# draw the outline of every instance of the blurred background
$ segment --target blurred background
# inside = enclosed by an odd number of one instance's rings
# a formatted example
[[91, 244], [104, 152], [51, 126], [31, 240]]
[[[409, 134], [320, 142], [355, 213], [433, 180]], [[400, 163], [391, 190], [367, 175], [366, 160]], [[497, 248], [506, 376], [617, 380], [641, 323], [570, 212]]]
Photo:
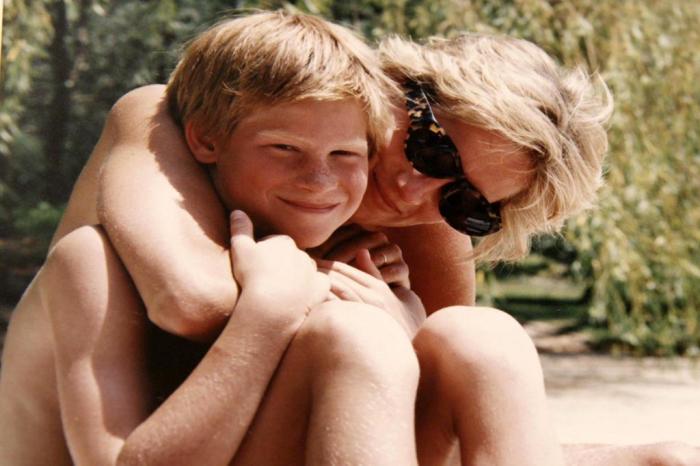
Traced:
[[601, 351], [639, 355], [697, 355], [700, 351], [700, 78], [700, 2], [693, 0], [368, 0], [244, 1], [198, 0], [4, 0], [0, 100], [0, 307], [5, 328], [8, 314], [46, 255], [47, 246], [77, 175], [97, 140], [108, 109], [124, 92], [146, 83], [165, 82], [177, 56], [178, 46], [221, 16], [239, 8], [286, 8], [314, 13], [352, 27], [372, 41], [391, 32], [418, 39], [432, 34], [451, 35], [463, 30], [501, 32], [535, 42], [562, 63], [600, 72], [615, 96], [616, 109], [610, 125], [610, 148], [606, 179], [598, 208], [571, 220], [562, 235], [536, 238], [531, 255], [521, 262], [478, 271], [479, 301], [506, 309], [522, 321], [560, 321], [557, 332], [585, 334], [586, 343]]

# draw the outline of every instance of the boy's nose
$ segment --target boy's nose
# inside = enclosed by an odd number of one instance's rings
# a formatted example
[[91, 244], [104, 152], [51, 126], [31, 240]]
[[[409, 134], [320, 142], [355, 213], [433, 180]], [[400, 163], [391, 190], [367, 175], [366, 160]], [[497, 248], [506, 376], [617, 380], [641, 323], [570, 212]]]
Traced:
[[427, 176], [412, 168], [409, 170], [399, 173], [397, 177], [397, 183], [402, 199], [409, 204], [413, 205], [417, 205], [436, 198], [442, 187], [454, 180], [450, 178], [435, 178]]
[[298, 178], [299, 184], [302, 187], [310, 191], [314, 191], [323, 190], [334, 185], [336, 182], [336, 178], [330, 168], [326, 163], [319, 161], [309, 161], [301, 168], [301, 172]]

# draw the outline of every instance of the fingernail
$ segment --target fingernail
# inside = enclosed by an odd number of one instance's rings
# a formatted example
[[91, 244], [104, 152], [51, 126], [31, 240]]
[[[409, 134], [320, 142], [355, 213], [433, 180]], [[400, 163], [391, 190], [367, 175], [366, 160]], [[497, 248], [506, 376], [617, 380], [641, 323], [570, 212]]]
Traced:
[[240, 210], [233, 210], [230, 215], [231, 219], [235, 220], [240, 219], [242, 218], [243, 214], [244, 213]]

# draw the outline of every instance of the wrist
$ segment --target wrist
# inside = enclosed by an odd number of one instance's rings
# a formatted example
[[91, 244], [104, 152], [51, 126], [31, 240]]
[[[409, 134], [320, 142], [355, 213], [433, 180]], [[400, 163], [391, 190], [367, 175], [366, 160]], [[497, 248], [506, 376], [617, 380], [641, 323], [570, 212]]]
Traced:
[[266, 331], [286, 333], [290, 332], [295, 333], [308, 313], [308, 307], [298, 297], [272, 290], [262, 282], [248, 282], [241, 290], [239, 299], [234, 309], [232, 320], [263, 327]]

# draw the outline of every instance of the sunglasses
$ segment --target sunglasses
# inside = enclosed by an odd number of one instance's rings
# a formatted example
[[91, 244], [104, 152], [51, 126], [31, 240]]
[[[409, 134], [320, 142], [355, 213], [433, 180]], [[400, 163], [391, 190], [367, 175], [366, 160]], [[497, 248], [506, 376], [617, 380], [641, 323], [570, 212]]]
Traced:
[[455, 178], [455, 181], [448, 184], [443, 187], [439, 204], [440, 213], [450, 226], [460, 232], [472, 236], [483, 236], [497, 232], [501, 227], [500, 203], [489, 203], [483, 195], [465, 178], [458, 149], [435, 118], [427, 96], [420, 84], [407, 81], [404, 85], [408, 113], [410, 121], [404, 148], [406, 157], [415, 169], [423, 174], [433, 178]]

